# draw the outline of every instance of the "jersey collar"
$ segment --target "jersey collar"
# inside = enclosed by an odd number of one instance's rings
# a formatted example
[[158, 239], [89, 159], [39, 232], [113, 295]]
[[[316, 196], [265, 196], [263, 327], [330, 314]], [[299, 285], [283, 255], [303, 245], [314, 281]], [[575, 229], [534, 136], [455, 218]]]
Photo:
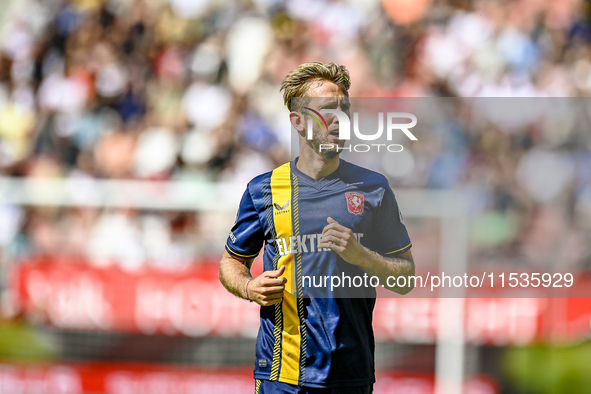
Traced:
[[291, 168], [293, 173], [297, 176], [299, 180], [316, 188], [319, 190], [340, 180], [343, 174], [348, 163], [340, 158], [339, 165], [336, 170], [327, 176], [318, 180], [311, 177], [301, 171], [297, 168], [297, 163], [300, 157], [296, 157], [291, 163]]

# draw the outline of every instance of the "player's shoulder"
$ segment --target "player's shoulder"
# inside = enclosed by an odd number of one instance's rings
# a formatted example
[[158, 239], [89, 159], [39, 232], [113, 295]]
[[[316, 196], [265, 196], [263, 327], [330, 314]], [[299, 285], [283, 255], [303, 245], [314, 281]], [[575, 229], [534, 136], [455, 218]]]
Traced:
[[248, 182], [247, 187], [250, 193], [259, 193], [266, 188], [270, 186], [271, 179], [275, 171], [282, 169], [288, 169], [290, 164], [289, 162], [279, 166], [272, 170], [261, 174], [255, 177]]
[[351, 163], [341, 159], [341, 161], [344, 166], [344, 176], [346, 179], [347, 183], [356, 182], [362, 182], [366, 185], [372, 185], [376, 187], [389, 187], [389, 181], [384, 175], [380, 173], [355, 164]]
[[263, 173], [255, 177], [248, 182], [247, 187], [250, 189], [260, 189], [260, 186], [270, 181], [272, 175], [272, 171], [268, 171], [268, 172]]

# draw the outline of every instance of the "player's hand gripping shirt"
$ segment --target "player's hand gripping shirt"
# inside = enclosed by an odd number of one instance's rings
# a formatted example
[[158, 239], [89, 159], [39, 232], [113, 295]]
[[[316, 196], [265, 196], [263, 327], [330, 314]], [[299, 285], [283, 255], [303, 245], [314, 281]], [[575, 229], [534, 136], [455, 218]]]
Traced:
[[393, 193], [386, 179], [382, 175], [341, 160], [338, 169], [323, 180], [315, 180], [298, 170], [294, 161], [251, 180], [242, 198], [236, 221], [227, 240], [226, 249], [232, 255], [245, 259], [256, 257], [264, 244], [264, 270], [275, 270], [285, 264], [286, 289], [281, 303], [261, 308], [261, 322], [256, 349], [255, 378], [313, 387], [327, 387], [368, 385], [374, 383], [374, 340], [372, 326], [372, 314], [375, 302], [375, 292], [368, 298], [318, 297], [311, 280], [333, 275], [363, 276], [364, 271], [346, 262], [335, 252], [329, 249], [318, 250], [322, 230], [327, 224], [328, 217], [351, 229], [360, 243], [371, 250], [389, 257], [409, 249], [411, 244]]

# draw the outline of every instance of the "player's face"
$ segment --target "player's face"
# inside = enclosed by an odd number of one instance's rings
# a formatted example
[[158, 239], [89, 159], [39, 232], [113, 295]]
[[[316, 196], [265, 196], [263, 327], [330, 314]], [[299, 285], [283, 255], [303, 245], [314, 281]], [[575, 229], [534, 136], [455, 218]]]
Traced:
[[[311, 98], [307, 106], [317, 111], [324, 109], [336, 109], [342, 111], [350, 117], [350, 103], [347, 94], [342, 87], [332, 82], [327, 81], [323, 81], [312, 86], [309, 90], [307, 94]], [[306, 140], [309, 146], [316, 152], [330, 158], [334, 157], [340, 153], [337, 149], [337, 146], [342, 148], [346, 141], [339, 139], [339, 121], [336, 115], [326, 113], [322, 115], [326, 122], [328, 129], [323, 124], [321, 125], [314, 121], [312, 122], [313, 128], [313, 140]], [[333, 148], [327, 149], [327, 145], [333, 145]], [[321, 145], [324, 147], [320, 150]]]

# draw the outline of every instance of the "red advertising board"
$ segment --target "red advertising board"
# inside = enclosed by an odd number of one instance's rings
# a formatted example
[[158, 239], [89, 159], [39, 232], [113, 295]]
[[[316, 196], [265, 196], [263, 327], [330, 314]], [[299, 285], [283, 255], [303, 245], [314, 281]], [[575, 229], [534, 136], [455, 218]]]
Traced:
[[[254, 389], [254, 382], [251, 369], [230, 369], [218, 370], [171, 367], [143, 364], [99, 364], [89, 363], [84, 364], [18, 365], [0, 364], [0, 392], [15, 394], [168, 394], [233, 394], [252, 393]], [[374, 392], [382, 394], [434, 394], [434, 376], [427, 374], [413, 374], [390, 372], [377, 372], [377, 382], [374, 386]], [[494, 382], [487, 378], [477, 376], [466, 381], [465, 394], [496, 394], [498, 391]]]
[[[34, 314], [36, 319], [43, 318], [46, 323], [62, 329], [81, 329], [138, 332], [146, 334], [161, 333], [171, 335], [203, 336], [207, 335], [255, 337], [259, 324], [258, 306], [235, 297], [224, 289], [218, 280], [217, 266], [211, 264], [198, 266], [194, 270], [174, 273], [154, 270], [128, 272], [115, 268], [97, 268], [84, 264], [57, 264], [51, 261], [37, 260], [20, 264], [13, 274], [12, 284], [16, 310], [23, 314]], [[466, 340], [472, 343], [498, 345], [525, 344], [541, 340], [572, 340], [589, 335], [591, 313], [591, 298], [467, 298], [461, 316], [454, 316], [442, 306], [442, 300], [435, 298], [417, 298], [416, 297], [378, 298], [374, 315], [374, 327], [377, 340], [413, 343], [435, 343], [439, 322], [463, 320]]]

